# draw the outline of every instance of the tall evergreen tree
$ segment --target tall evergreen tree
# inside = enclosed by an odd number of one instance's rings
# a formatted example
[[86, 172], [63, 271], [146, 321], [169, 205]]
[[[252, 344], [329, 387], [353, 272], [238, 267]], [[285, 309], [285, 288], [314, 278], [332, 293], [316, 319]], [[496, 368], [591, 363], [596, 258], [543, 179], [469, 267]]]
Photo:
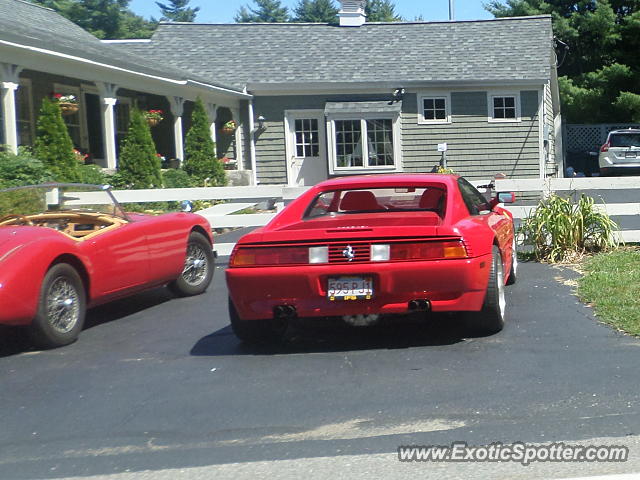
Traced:
[[33, 0], [39, 4], [51, 8], [81, 27], [98, 38], [105, 39], [138, 38], [149, 38], [158, 23], [152, 20], [147, 20], [133, 13], [128, 7], [130, 0]]
[[139, 109], [133, 109], [127, 135], [120, 144], [119, 167], [119, 175], [123, 182], [131, 188], [138, 189], [160, 187], [162, 183], [160, 158], [156, 155], [156, 148], [151, 135], [150, 128], [145, 117]]
[[395, 9], [395, 4], [390, 0], [367, 0], [365, 7], [365, 14], [366, 12], [368, 22], [394, 22], [403, 21], [402, 17], [396, 14]]
[[298, 4], [294, 7], [295, 16], [293, 21], [298, 22], [323, 23], [336, 23], [338, 11], [332, 0], [300, 0]]
[[195, 103], [191, 118], [191, 127], [188, 132], [185, 141], [185, 152], [184, 169], [187, 173], [201, 182], [208, 178], [210, 185], [226, 185], [226, 176], [222, 164], [216, 157], [214, 151], [214, 144], [210, 136], [209, 121], [203, 103], [199, 97]]
[[156, 5], [161, 9], [162, 15], [161, 20], [167, 20], [175, 22], [194, 22], [199, 11], [200, 11], [200, 7], [190, 8], [188, 5], [191, 0], [169, 0], [169, 3], [162, 3], [156, 1]]
[[548, 14], [552, 16], [555, 36], [569, 47], [568, 51], [562, 50], [558, 51], [561, 97], [564, 114], [569, 121], [584, 123], [640, 121], [640, 68], [637, 60], [640, 47], [640, 0], [505, 0], [493, 0], [484, 7], [496, 17]]
[[62, 117], [60, 108], [57, 102], [45, 97], [43, 100], [36, 126], [37, 131], [34, 146], [34, 155], [44, 163], [57, 181], [66, 182], [76, 182], [80, 181], [79, 165], [74, 152], [74, 146]]
[[282, 23], [290, 21], [289, 11], [286, 6], [282, 6], [281, 0], [254, 0], [257, 8], [252, 8], [248, 6], [242, 6], [238, 11], [235, 17], [235, 21], [239, 23]]

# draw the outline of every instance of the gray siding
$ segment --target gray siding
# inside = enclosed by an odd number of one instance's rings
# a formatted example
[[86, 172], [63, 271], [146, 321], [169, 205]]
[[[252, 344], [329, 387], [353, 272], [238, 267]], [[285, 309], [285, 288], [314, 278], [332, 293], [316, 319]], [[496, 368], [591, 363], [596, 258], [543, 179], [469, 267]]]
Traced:
[[501, 172], [512, 178], [539, 177], [538, 91], [521, 91], [521, 122], [498, 123], [488, 122], [487, 94], [484, 90], [476, 92], [451, 92], [451, 123], [438, 125], [417, 124], [417, 95], [405, 96], [402, 121], [403, 170], [411, 172], [427, 172], [440, 162], [441, 154], [437, 150], [437, 143], [448, 143], [447, 163], [454, 171], [472, 179], [484, 179]]
[[327, 101], [389, 100], [390, 94], [385, 95], [344, 95], [290, 96], [254, 97], [254, 117], [262, 115], [265, 119], [265, 130], [256, 133], [256, 160], [259, 184], [286, 184], [286, 154], [284, 116], [286, 110], [323, 109]]
[[[451, 124], [431, 125], [419, 124], [417, 117], [417, 94], [404, 95], [401, 118], [402, 169], [407, 172], [429, 172], [441, 160], [436, 144], [446, 142], [449, 149], [447, 153], [448, 166], [458, 173], [472, 179], [485, 179], [501, 171], [511, 178], [537, 178], [539, 173], [538, 91], [521, 91], [521, 122], [498, 123], [488, 122], [487, 91], [451, 92], [452, 120]], [[256, 133], [256, 156], [259, 184], [286, 184], [286, 159], [284, 121], [284, 110], [323, 109], [327, 101], [389, 100], [390, 95], [380, 95], [275, 96], [271, 97], [256, 97], [254, 101], [254, 116], [264, 115], [266, 129]]]

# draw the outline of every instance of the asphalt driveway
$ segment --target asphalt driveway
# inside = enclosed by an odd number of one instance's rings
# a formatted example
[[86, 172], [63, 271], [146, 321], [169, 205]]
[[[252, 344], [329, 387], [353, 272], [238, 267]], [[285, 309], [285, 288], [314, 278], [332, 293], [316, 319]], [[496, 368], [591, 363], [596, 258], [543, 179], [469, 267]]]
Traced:
[[[179, 478], [181, 469], [186, 478], [254, 478], [277, 474], [279, 465], [308, 465], [319, 479], [325, 474], [340, 477], [351, 464], [355, 473], [405, 478], [409, 474], [424, 478], [437, 472], [438, 478], [520, 478], [537, 478], [583, 473], [640, 471], [636, 436], [640, 434], [640, 341], [598, 324], [591, 311], [572, 295], [571, 280], [577, 276], [569, 270], [533, 263], [522, 263], [518, 283], [507, 288], [508, 322], [503, 332], [489, 337], [466, 338], [448, 316], [424, 322], [411, 320], [365, 329], [314, 325], [292, 331], [284, 347], [255, 349], [242, 345], [230, 331], [226, 307], [226, 290], [221, 262], [210, 290], [201, 297], [176, 299], [162, 288], [91, 311], [89, 325], [75, 345], [38, 353], [14, 330], [0, 330], [0, 479], [55, 478], [116, 474], [116, 478]], [[634, 447], [631, 462], [614, 464], [511, 465], [427, 464], [400, 467], [395, 451], [399, 445], [445, 445], [458, 440], [478, 446], [495, 442], [590, 442], [604, 437]]]

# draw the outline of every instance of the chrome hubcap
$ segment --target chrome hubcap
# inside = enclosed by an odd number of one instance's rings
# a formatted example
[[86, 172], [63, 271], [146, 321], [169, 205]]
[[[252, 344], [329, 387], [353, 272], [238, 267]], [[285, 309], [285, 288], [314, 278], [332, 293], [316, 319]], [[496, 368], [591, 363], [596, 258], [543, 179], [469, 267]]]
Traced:
[[80, 308], [79, 303], [79, 296], [74, 286], [66, 278], [57, 278], [50, 287], [46, 299], [47, 317], [52, 328], [59, 333], [65, 334], [72, 330], [76, 324], [78, 320]]
[[200, 246], [192, 244], [188, 246], [184, 269], [182, 273], [182, 277], [187, 284], [194, 286], [199, 285], [207, 276], [209, 267], [206, 255], [204, 251]]

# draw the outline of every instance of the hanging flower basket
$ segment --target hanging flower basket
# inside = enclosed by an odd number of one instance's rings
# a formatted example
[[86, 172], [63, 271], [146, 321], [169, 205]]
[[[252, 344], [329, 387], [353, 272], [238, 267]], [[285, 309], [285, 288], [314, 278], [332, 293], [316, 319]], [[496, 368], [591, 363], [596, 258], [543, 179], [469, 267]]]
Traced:
[[79, 111], [79, 105], [76, 103], [66, 103], [60, 102], [59, 105], [61, 112], [62, 115], [65, 116], [73, 115]]
[[226, 135], [230, 135], [234, 133], [237, 128], [237, 124], [234, 120], [230, 120], [224, 124], [221, 130], [222, 133]]
[[146, 119], [149, 126], [154, 127], [160, 123], [163, 119], [163, 110], [159, 110], [155, 109], [157, 110], [152, 110], [144, 111], [143, 114]]
[[72, 94], [52, 93], [52, 97], [53, 101], [57, 103], [60, 109], [63, 116], [73, 115], [78, 112], [79, 108], [78, 102], [76, 97]]

